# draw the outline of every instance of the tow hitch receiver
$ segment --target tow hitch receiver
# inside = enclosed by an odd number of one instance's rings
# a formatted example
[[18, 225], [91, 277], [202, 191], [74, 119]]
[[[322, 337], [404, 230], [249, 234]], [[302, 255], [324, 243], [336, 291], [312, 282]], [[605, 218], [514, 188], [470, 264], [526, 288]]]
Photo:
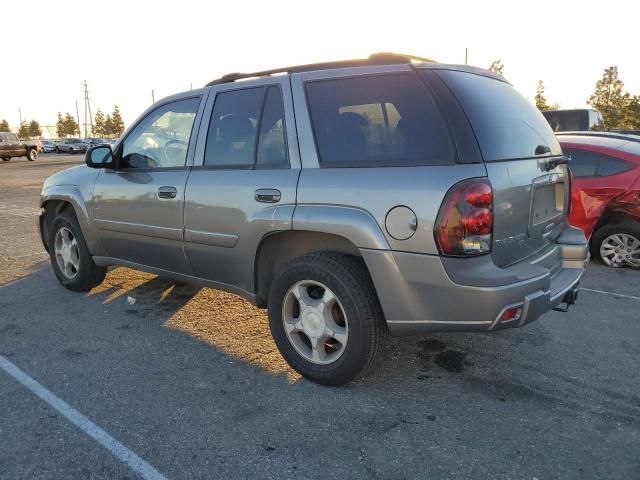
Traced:
[[578, 287], [577, 285], [574, 287], [565, 294], [561, 302], [561, 304], [552, 309], [555, 311], [563, 312], [565, 313], [569, 311], [570, 306], [576, 303], [578, 296]]

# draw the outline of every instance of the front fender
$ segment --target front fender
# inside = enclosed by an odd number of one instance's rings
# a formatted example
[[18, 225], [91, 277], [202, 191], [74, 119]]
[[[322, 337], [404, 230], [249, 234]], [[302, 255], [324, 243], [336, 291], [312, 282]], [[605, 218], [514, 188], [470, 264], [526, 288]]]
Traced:
[[[48, 202], [64, 202], [71, 205], [73, 209], [88, 248], [92, 255], [107, 255], [101, 244], [96, 230], [90, 215], [91, 210], [87, 203], [79, 186], [75, 185], [54, 185], [44, 189], [41, 194], [40, 207], [44, 208]], [[43, 232], [42, 219], [41, 215], [40, 224], [40, 231]]]

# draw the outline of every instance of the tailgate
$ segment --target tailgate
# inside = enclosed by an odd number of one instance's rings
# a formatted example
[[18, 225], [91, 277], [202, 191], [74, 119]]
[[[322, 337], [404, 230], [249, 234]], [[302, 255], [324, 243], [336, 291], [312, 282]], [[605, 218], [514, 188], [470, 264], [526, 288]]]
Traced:
[[495, 265], [507, 266], [532, 255], [556, 240], [565, 226], [566, 210], [569, 199], [569, 184], [566, 165], [560, 165], [549, 171], [544, 170], [545, 161], [533, 158], [501, 162], [491, 162], [486, 164], [488, 175], [494, 191], [494, 224], [492, 254]]

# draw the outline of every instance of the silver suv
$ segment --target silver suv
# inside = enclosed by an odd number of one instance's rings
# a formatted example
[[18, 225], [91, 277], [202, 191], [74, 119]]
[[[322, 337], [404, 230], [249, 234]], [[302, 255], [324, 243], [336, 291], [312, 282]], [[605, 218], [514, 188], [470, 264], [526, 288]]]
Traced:
[[183, 281], [236, 293], [268, 311], [272, 335], [285, 360], [305, 377], [324, 384], [344, 384], [365, 371], [383, 347], [386, 334], [401, 335], [440, 331], [490, 331], [527, 324], [551, 309], [575, 302], [578, 283], [588, 263], [587, 242], [582, 232], [566, 224], [570, 186], [565, 156], [544, 117], [507, 82], [489, 71], [394, 54], [379, 54], [363, 60], [299, 66], [248, 74], [231, 74], [195, 90], [168, 97], [150, 107], [113, 147], [96, 146], [86, 154], [86, 164], [51, 176], [42, 187], [40, 231], [57, 278], [69, 290], [86, 291], [102, 282], [108, 265], [123, 265]]

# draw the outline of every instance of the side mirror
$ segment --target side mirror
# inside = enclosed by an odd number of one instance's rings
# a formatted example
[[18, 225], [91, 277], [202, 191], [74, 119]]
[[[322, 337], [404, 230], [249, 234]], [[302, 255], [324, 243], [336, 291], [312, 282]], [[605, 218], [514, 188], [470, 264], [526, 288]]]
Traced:
[[98, 145], [100, 146], [95, 146], [88, 149], [85, 155], [85, 163], [91, 168], [114, 168], [114, 163], [113, 158], [112, 151], [110, 146], [102, 145]]

